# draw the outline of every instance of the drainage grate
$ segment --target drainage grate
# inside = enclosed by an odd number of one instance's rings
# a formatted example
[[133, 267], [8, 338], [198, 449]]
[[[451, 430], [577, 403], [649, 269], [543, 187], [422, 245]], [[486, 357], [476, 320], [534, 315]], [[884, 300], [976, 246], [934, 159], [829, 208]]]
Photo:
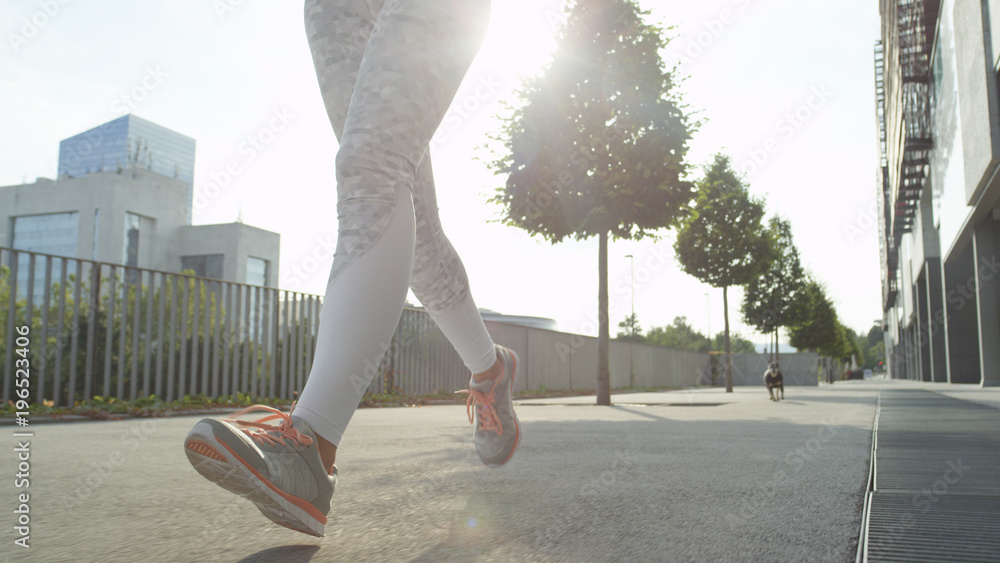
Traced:
[[883, 390], [880, 396], [874, 443], [873, 491], [869, 495], [859, 561], [1000, 561], [1000, 410], [922, 390]]
[[872, 494], [868, 532], [867, 561], [931, 562], [950, 561], [977, 562], [997, 562], [1000, 557], [1000, 497], [947, 495], [932, 497], [910, 493], [876, 492]]
[[[724, 405], [730, 403], [643, 403], [630, 402], [626, 403], [613, 403], [612, 406], [619, 407], [712, 407]], [[544, 403], [522, 402], [517, 402], [516, 407], [527, 406], [548, 406], [571, 407], [580, 407], [582, 406], [589, 407], [598, 406], [594, 403]]]

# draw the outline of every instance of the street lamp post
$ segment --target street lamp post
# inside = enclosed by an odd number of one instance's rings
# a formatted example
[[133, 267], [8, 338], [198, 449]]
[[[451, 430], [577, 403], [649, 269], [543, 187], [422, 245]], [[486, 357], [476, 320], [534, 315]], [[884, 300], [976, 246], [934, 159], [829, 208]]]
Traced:
[[625, 256], [630, 259], [630, 286], [631, 308], [630, 331], [629, 348], [630, 346], [630, 386], [634, 388], [633, 345], [635, 337], [635, 322], [634, 299], [634, 256], [631, 254]]

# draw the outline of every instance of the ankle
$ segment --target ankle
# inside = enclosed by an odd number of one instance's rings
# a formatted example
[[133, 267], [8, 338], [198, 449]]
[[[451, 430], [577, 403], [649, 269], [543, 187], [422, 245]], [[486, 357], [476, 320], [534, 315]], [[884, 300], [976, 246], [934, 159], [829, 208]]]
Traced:
[[335, 463], [337, 447], [322, 437], [317, 435], [317, 442], [322, 464], [328, 473], [332, 473], [332, 469]]
[[498, 358], [497, 360], [490, 369], [484, 372], [473, 374], [473, 380], [477, 383], [488, 380], [497, 380], [502, 374], [502, 366], [500, 361]]

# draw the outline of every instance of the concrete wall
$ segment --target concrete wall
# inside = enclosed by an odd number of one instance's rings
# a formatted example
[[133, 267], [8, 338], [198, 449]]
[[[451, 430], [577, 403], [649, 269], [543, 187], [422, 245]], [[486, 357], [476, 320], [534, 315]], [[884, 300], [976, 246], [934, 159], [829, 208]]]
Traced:
[[980, 381], [981, 376], [979, 362], [979, 340], [974, 255], [973, 247], [969, 244], [959, 256], [944, 265], [945, 300], [948, 350], [947, 349], [949, 383], [975, 383]]
[[[819, 355], [813, 352], [791, 354], [783, 354], [779, 356], [780, 367], [786, 386], [817, 386], [819, 378]], [[750, 354], [733, 354], [733, 386], [763, 386], [763, 374], [767, 370], [769, 357], [765, 354], [748, 353]], [[718, 380], [724, 384], [724, 379]]]
[[246, 283], [246, 268], [248, 255], [269, 261], [266, 286], [277, 287], [280, 250], [280, 234], [240, 223], [223, 224], [186, 226], [179, 229], [178, 244], [178, 266], [180, 262], [180, 257], [219, 254], [224, 255], [223, 270], [223, 279], [240, 283]]
[[[516, 390], [531, 389], [568, 390], [593, 390], [597, 388], [597, 338], [489, 321], [486, 325], [495, 342], [512, 348], [519, 354], [524, 369], [515, 385]], [[612, 339], [609, 350], [609, 367], [611, 388], [633, 387], [680, 387], [697, 385], [708, 363], [708, 354], [669, 349], [645, 344], [631, 344]]]
[[996, 124], [996, 79], [993, 65], [992, 52], [988, 53], [984, 27], [983, 1], [979, 0], [956, 0], [952, 14], [955, 30], [957, 67], [962, 70], [959, 75], [959, 95], [965, 176], [967, 180], [965, 193], [967, 205], [974, 205], [988, 178], [983, 177], [991, 169], [997, 158], [998, 144], [996, 137], [1000, 132]]

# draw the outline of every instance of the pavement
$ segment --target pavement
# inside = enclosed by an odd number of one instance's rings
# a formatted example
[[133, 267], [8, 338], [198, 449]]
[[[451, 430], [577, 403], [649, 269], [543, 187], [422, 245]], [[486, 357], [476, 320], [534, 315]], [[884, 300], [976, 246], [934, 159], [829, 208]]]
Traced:
[[[28, 493], [29, 550], [14, 544], [18, 515], [7, 509], [0, 561], [260, 561], [854, 561], [871, 458], [872, 430], [879, 388], [919, 384], [879, 381], [853, 381], [815, 387], [786, 387], [786, 401], [772, 403], [763, 387], [737, 388], [733, 394], [716, 388], [613, 396], [614, 407], [596, 407], [594, 397], [523, 400], [517, 406], [523, 434], [518, 454], [503, 468], [488, 469], [478, 463], [464, 406], [443, 406], [358, 410], [338, 452], [339, 479], [325, 538], [314, 538], [271, 524], [252, 504], [204, 480], [188, 465], [181, 443], [199, 417], [49, 424], [31, 427], [29, 488], [15, 488], [18, 443], [7, 427], [8, 454], [0, 456], [5, 506], [20, 506], [18, 495]], [[939, 392], [1000, 406], [1000, 390], [943, 386]]]

